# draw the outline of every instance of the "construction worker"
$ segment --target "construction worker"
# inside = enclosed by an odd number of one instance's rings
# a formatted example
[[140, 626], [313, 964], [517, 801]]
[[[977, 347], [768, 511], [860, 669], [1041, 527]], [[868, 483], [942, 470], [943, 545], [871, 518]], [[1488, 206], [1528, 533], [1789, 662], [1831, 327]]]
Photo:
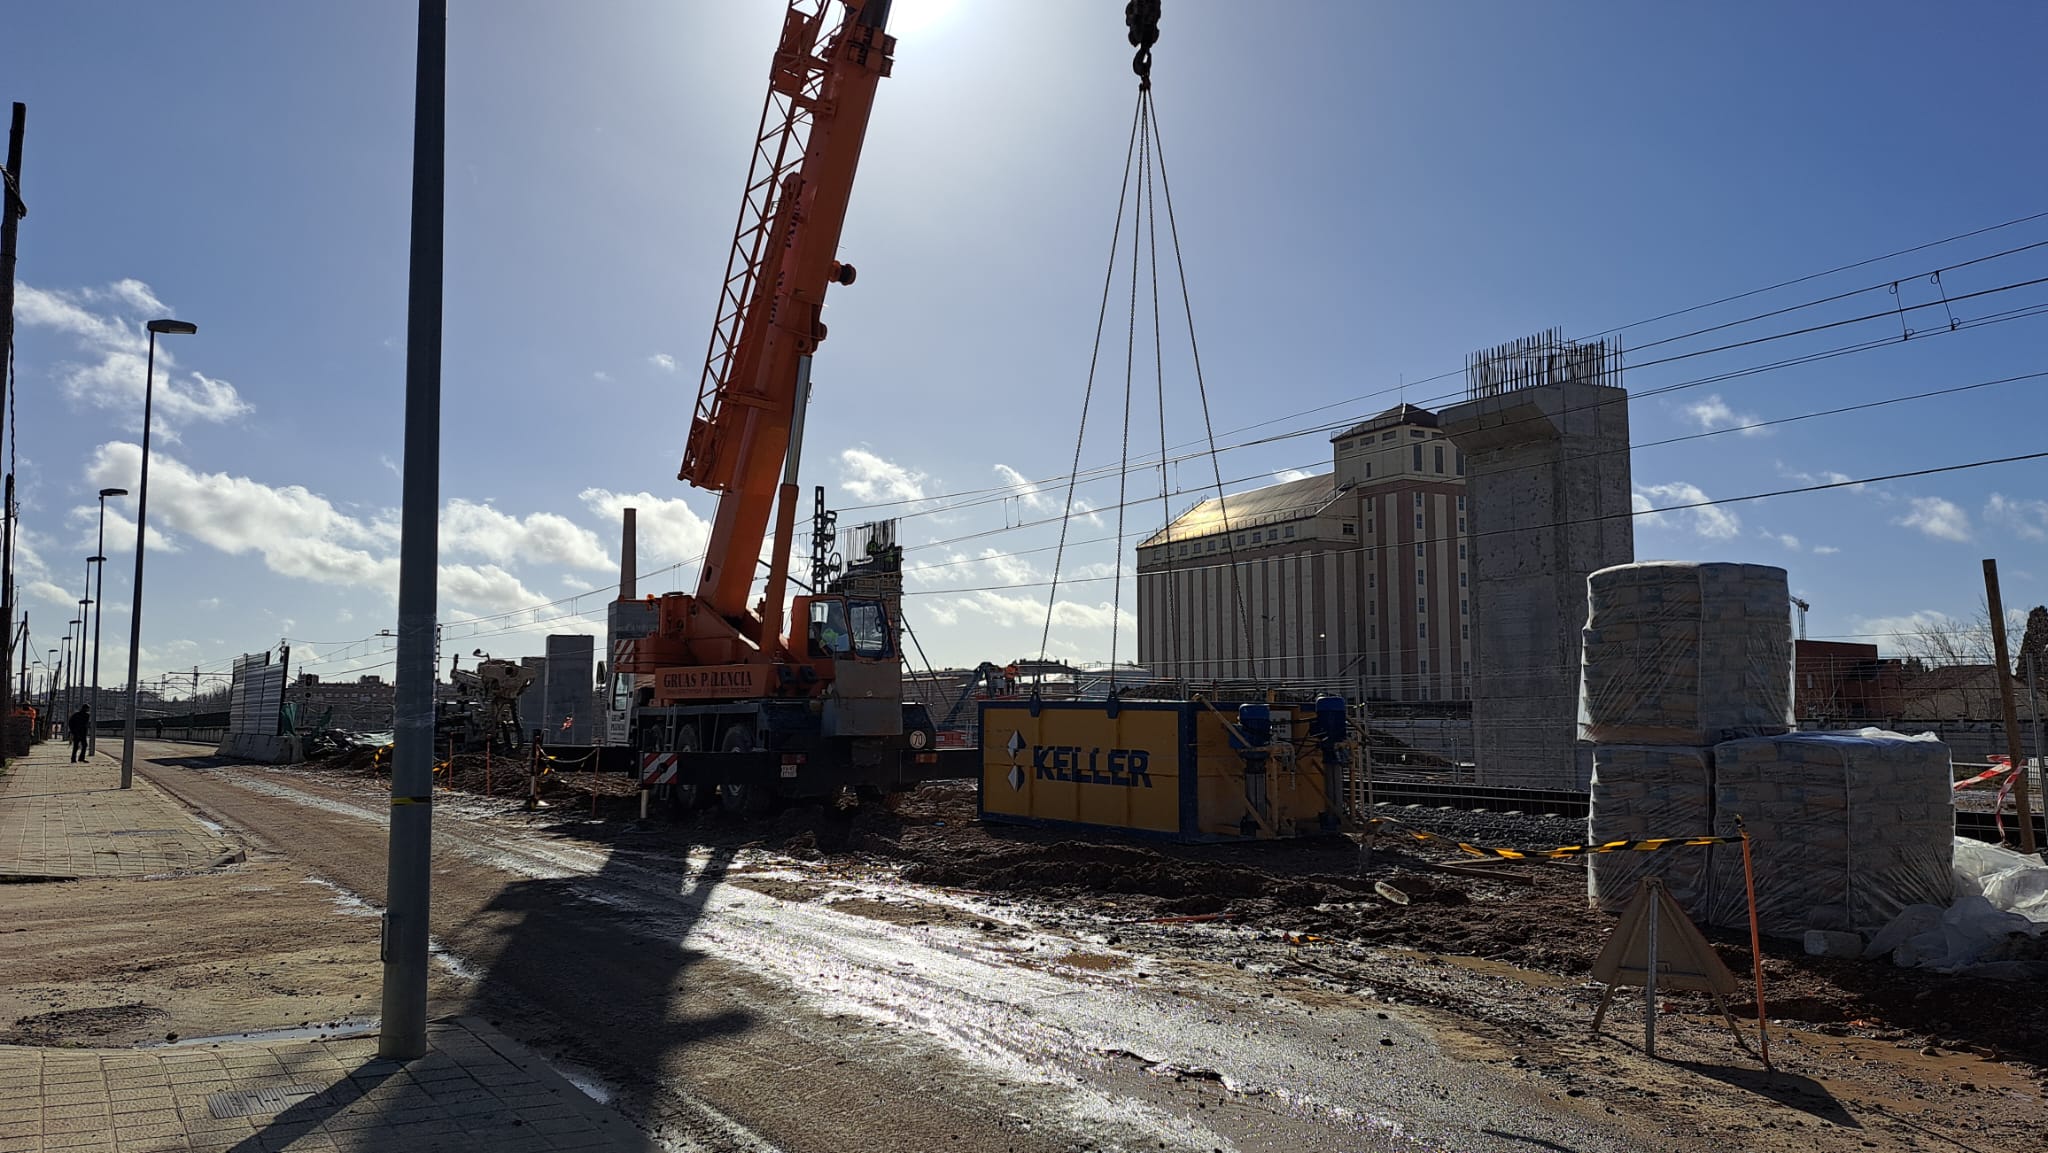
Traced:
[[90, 706], [83, 704], [68, 718], [68, 726], [71, 739], [71, 763], [87, 761], [87, 747], [90, 728]]

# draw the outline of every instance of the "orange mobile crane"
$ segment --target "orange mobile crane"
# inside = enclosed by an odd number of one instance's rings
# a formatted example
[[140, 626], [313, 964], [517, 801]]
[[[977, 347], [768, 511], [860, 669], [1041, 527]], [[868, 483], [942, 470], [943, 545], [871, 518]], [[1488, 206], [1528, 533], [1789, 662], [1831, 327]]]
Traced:
[[[855, 788], [886, 793], [935, 776], [973, 776], [975, 763], [947, 767], [934, 749], [934, 729], [923, 705], [904, 703], [899, 645], [900, 559], [890, 522], [863, 527], [853, 563], [834, 574], [828, 546], [816, 548], [810, 593], [793, 597], [787, 631], [783, 614], [798, 499], [797, 475], [813, 354], [827, 333], [821, 314], [828, 286], [854, 284], [856, 270], [835, 257], [877, 84], [890, 72], [894, 39], [885, 33], [889, 0], [790, 0], [771, 70], [769, 89], [679, 479], [720, 496], [696, 592], [634, 600], [630, 572], [610, 615], [614, 725], [637, 752], [643, 786], [664, 790], [679, 808], [717, 798], [733, 810], [759, 814], [781, 797], [824, 797]], [[761, 542], [773, 523], [763, 595], [750, 605]], [[831, 530], [821, 491], [813, 528], [821, 537]]]

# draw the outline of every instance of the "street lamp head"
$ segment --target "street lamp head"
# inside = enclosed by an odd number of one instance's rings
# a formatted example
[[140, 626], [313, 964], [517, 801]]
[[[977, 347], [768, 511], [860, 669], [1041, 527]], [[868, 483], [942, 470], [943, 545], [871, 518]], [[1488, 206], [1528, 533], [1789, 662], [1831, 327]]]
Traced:
[[87, 557], [88, 563], [104, 563], [108, 558], [104, 554]]
[[166, 318], [148, 321], [146, 327], [149, 332], [160, 334], [177, 334], [184, 335], [195, 334], [197, 330], [196, 325], [189, 322]]
[[129, 495], [129, 490], [122, 488], [104, 488], [99, 491], [98, 495], [103, 500], [110, 497]]

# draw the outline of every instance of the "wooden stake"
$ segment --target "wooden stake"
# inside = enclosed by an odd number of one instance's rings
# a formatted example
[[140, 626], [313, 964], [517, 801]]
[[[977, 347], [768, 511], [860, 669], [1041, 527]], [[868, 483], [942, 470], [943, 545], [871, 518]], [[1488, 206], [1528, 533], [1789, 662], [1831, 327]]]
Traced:
[[1985, 558], [1983, 567], [2006, 741], [2012, 766], [2016, 769], [2014, 791], [2020, 829], [2020, 851], [2031, 856], [2037, 849], [2032, 820], [2028, 776], [2019, 732], [2014, 698], [2012, 672], [1995, 558]]
[[1768, 1049], [1768, 1027], [1763, 978], [1759, 923], [1756, 903], [1750, 839], [1738, 816], [1737, 821], [1741, 836], [1752, 943], [1753, 969], [1760, 1036], [1760, 1051], [1766, 1070], [1772, 1070]]
[[486, 760], [486, 796], [492, 795], [492, 745], [491, 740], [487, 738], [485, 754]]

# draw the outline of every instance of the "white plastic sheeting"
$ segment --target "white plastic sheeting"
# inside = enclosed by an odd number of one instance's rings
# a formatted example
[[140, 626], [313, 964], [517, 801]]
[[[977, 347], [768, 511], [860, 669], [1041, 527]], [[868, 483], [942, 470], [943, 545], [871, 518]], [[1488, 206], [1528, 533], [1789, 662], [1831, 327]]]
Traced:
[[1767, 565], [1659, 561], [1612, 566], [1588, 576], [1588, 619], [1584, 630], [1580, 716], [1582, 737], [1597, 742], [1690, 746], [1708, 745], [1732, 737], [1784, 733], [1793, 725], [1792, 632], [1787, 571]]
[[1953, 848], [1953, 900], [1946, 908], [1934, 903], [1911, 904], [1872, 938], [1864, 953], [1868, 959], [1890, 955], [1896, 965], [1989, 978], [2032, 980], [2048, 974], [2048, 868], [2039, 859], [1976, 841], [1957, 838]]
[[[1593, 748], [1593, 776], [1589, 794], [1588, 843], [1706, 834], [1712, 829], [1712, 775], [1710, 750], [1701, 747], [1601, 745]], [[1589, 900], [1606, 912], [1619, 913], [1634, 898], [1639, 879], [1650, 874], [1663, 878], [1667, 890], [1690, 915], [1701, 919], [1707, 912], [1709, 846], [1680, 846], [1653, 852], [1623, 852], [1588, 855]]]
[[[1752, 838], [1758, 918], [1764, 931], [1776, 936], [1799, 936], [1809, 929], [1873, 931], [1890, 923], [1906, 907], [1947, 901], [1955, 832], [1948, 747], [1929, 736], [1910, 737], [1873, 728], [1852, 732], [1796, 733], [1723, 742], [1713, 748], [1716, 832], [1732, 835], [1739, 814]], [[1748, 911], [1739, 847], [1718, 847], [1712, 858], [1710, 920], [1719, 926], [1746, 927]]]

